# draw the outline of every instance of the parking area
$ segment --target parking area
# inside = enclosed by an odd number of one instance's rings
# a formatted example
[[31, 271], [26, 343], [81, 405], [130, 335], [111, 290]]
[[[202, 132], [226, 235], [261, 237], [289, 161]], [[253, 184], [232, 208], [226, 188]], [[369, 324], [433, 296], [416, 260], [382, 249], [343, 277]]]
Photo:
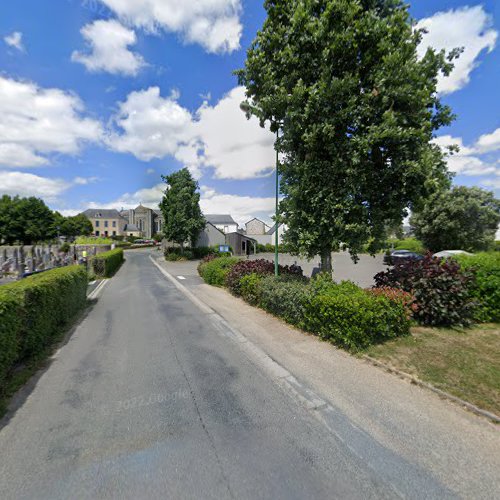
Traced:
[[[336, 281], [350, 280], [362, 287], [370, 287], [374, 285], [373, 276], [379, 272], [384, 271], [388, 268], [383, 262], [383, 254], [379, 254], [372, 256], [365, 254], [359, 255], [359, 261], [355, 264], [352, 260], [348, 252], [332, 253], [333, 269], [333, 276]], [[286, 254], [279, 254], [278, 261], [281, 265], [287, 265], [296, 264], [301, 266], [306, 276], [311, 276], [315, 268], [319, 269], [320, 263], [320, 257], [309, 260]], [[274, 262], [274, 254], [270, 253], [261, 253], [248, 257], [252, 259], [258, 259], [262, 258]]]

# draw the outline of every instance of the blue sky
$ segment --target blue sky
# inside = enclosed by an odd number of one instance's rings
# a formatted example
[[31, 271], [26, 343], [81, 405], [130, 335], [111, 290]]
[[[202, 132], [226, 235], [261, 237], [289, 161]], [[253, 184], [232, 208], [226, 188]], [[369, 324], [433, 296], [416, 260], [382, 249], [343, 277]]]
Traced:
[[[200, 0], [188, 3], [182, 0], [53, 0], [49, 3], [32, 0], [3, 1], [0, 7], [0, 193], [41, 196], [53, 208], [69, 215], [90, 207], [129, 208], [141, 202], [152, 207], [160, 200], [162, 187], [160, 176], [187, 165], [202, 186], [202, 209], [207, 213], [230, 212], [241, 224], [253, 215], [268, 219], [274, 208], [272, 168], [274, 159], [273, 136], [254, 121], [247, 122], [237, 106], [244, 95], [231, 71], [244, 65], [245, 51], [266, 16], [261, 2], [242, 0]], [[458, 117], [451, 127], [439, 131], [438, 144], [460, 144], [461, 152], [448, 161], [457, 184], [476, 185], [500, 191], [500, 53], [499, 48], [500, 4], [493, 0], [481, 2], [417, 0], [410, 12], [429, 32], [424, 43], [439, 48], [465, 47], [465, 52], [451, 77], [439, 83], [444, 102], [450, 104]]]

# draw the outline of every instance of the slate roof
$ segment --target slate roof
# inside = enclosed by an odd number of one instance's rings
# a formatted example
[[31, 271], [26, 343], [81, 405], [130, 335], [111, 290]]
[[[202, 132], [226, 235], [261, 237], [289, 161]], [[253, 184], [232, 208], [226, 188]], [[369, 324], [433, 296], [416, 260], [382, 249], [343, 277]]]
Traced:
[[134, 232], [134, 231], [138, 232], [140, 231], [136, 224], [126, 224], [125, 228], [124, 229], [125, 232], [130, 231]]
[[88, 209], [82, 214], [89, 218], [98, 218], [117, 219], [122, 217], [118, 210], [112, 209], [101, 209], [98, 208], [94, 209]]
[[232, 224], [237, 224], [234, 220], [231, 215], [227, 214], [205, 214], [204, 216], [207, 221], [214, 225], [217, 224], [221, 225], [223, 224], [227, 225]]

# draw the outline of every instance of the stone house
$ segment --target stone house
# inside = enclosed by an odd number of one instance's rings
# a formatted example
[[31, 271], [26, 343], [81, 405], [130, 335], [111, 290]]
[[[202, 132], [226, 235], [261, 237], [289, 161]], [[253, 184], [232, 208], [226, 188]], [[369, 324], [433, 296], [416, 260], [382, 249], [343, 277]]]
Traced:
[[123, 235], [124, 233], [127, 222], [116, 209], [88, 209], [82, 213], [91, 221], [93, 228], [93, 234], [96, 236], [102, 236], [106, 237]]

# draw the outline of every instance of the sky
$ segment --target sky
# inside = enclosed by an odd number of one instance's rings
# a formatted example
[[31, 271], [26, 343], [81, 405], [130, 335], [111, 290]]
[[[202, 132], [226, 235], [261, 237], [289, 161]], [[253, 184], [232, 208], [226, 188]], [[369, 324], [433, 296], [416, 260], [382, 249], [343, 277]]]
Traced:
[[[165, 186], [160, 177], [187, 166], [200, 184], [202, 210], [206, 213], [230, 213], [241, 224], [255, 216], [269, 221], [274, 209], [273, 135], [254, 119], [248, 121], [238, 107], [245, 93], [231, 72], [243, 66], [247, 49], [266, 17], [262, 0], [68, 0], [3, 0], [0, 5], [0, 194], [42, 197], [51, 208], [69, 216], [89, 208], [135, 208], [139, 203], [156, 208]], [[428, 30], [421, 49], [465, 47], [452, 75], [439, 81], [439, 94], [458, 116], [452, 125], [439, 131], [435, 140], [441, 147], [456, 143], [462, 150], [448, 160], [449, 169], [456, 173], [454, 184], [483, 187], [500, 193], [500, 1], [488, 0], [481, 3], [456, 0], [417, 0], [409, 10], [418, 24]]]

